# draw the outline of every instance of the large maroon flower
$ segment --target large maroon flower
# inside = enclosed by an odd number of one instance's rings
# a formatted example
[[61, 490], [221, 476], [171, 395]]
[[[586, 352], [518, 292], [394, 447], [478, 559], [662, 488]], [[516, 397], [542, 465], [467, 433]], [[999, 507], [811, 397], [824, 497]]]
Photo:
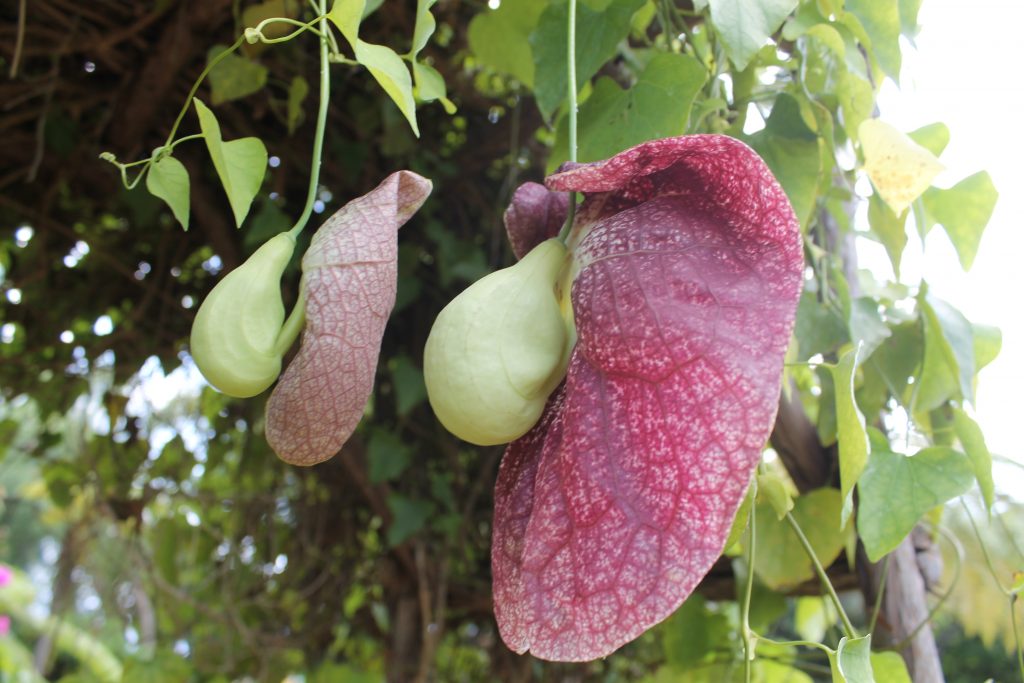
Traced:
[[[801, 284], [802, 250], [798, 223], [783, 190], [759, 157], [740, 141], [724, 136], [700, 135], [649, 141], [598, 163], [576, 165], [545, 180], [549, 192], [583, 192], [571, 239], [580, 270], [571, 290], [578, 336], [564, 383], [552, 396], [538, 425], [506, 449], [496, 484], [492, 558], [495, 610], [502, 638], [513, 650], [552, 660], [575, 661], [602, 658], [671, 614], [686, 598], [722, 552], [729, 528], [775, 419], [784, 354], [791, 334]], [[565, 205], [539, 195], [536, 185], [517, 194], [506, 218], [511, 240], [520, 252], [552, 234], [552, 215]]]

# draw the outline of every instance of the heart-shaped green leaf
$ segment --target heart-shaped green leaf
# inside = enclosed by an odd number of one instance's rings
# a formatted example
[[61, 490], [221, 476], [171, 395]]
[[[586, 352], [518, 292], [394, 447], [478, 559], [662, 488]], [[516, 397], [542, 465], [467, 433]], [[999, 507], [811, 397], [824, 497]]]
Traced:
[[964, 454], [948, 447], [932, 447], [923, 449], [910, 457], [888, 451], [876, 443], [870, 461], [858, 484], [860, 503], [857, 518], [857, 526], [869, 559], [874, 563], [897, 547], [926, 512], [966, 492], [973, 482], [974, 476], [969, 460]]
[[243, 222], [262, 183], [265, 173], [268, 155], [265, 147], [260, 139], [253, 137], [242, 138], [226, 142], [222, 139], [219, 124], [213, 112], [200, 100], [196, 97], [195, 105], [204, 137], [216, 170], [228, 197], [238, 227]]
[[931, 188], [924, 193], [923, 198], [928, 224], [934, 222], [941, 223], [958, 254], [961, 265], [965, 271], [971, 268], [984, 230], [990, 219], [999, 195], [989, 174], [982, 171], [966, 178], [949, 189]]
[[189, 204], [190, 192], [188, 172], [181, 162], [170, 156], [166, 156], [152, 163], [146, 177], [146, 186], [148, 191], [155, 196], [165, 201], [180, 224], [187, 232], [189, 225]]

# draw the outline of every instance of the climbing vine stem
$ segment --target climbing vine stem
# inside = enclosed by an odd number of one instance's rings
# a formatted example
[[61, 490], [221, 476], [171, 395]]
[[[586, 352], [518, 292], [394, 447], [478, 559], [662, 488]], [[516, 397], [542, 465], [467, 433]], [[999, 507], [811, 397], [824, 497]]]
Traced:
[[[568, 160], [575, 163], [578, 159], [578, 135], [577, 131], [578, 117], [576, 62], [576, 0], [568, 0], [567, 43], [568, 145]], [[559, 234], [559, 239], [564, 243], [568, 237], [574, 221], [577, 197], [575, 192], [570, 192], [567, 218]]]
[[311, 216], [317, 195], [322, 156], [322, 152], [330, 94], [330, 72], [328, 35], [330, 30], [327, 23], [325, 5], [325, 0], [317, 0], [317, 9], [320, 15], [319, 43], [320, 47], [320, 98], [313, 144], [310, 179], [306, 202], [302, 213], [290, 231], [293, 237], [297, 236], [303, 229]]
[[843, 607], [835, 590], [815, 552], [796, 520], [791, 513], [787, 512], [785, 517], [811, 561], [815, 571], [827, 592], [836, 609], [843, 624], [845, 635], [851, 640], [859, 637]]
[[741, 635], [744, 647], [744, 681], [748, 683], [752, 682], [752, 666], [755, 654], [755, 637], [750, 628], [749, 623], [750, 608], [753, 589], [754, 566], [756, 547], [756, 525], [755, 504], [757, 493], [757, 480], [756, 475], [751, 481], [749, 494], [751, 502], [748, 513], [748, 540], [747, 567], [741, 611]]
[[174, 122], [168, 135], [165, 145], [171, 145], [175, 135], [191, 105], [193, 99], [202, 83], [213, 69], [225, 58], [240, 48], [243, 43], [246, 40], [244, 35], [238, 37], [232, 45], [226, 48], [209, 61], [192, 86], [186, 98], [182, 108]]

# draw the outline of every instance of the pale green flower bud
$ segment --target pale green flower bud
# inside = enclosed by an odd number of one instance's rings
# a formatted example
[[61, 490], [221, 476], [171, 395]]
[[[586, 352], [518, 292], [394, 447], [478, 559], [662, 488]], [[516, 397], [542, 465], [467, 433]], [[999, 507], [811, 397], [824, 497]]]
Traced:
[[269, 387], [280, 375], [282, 356], [288, 345], [279, 341], [285, 315], [280, 289], [280, 279], [294, 251], [295, 239], [287, 233], [281, 233], [267, 241], [240, 266], [229, 273], [216, 285], [199, 308], [193, 324], [190, 343], [192, 356], [207, 381], [223, 393], [240, 398], [255, 396]]
[[570, 337], [560, 304], [559, 278], [566, 263], [566, 248], [558, 239], [551, 239], [537, 246], [513, 266], [490, 274], [467, 288], [441, 311], [431, 330], [424, 353], [424, 374], [429, 400], [440, 422], [457, 437], [482, 446], [509, 442], [523, 435], [538, 421], [549, 395], [563, 378], [568, 360]]

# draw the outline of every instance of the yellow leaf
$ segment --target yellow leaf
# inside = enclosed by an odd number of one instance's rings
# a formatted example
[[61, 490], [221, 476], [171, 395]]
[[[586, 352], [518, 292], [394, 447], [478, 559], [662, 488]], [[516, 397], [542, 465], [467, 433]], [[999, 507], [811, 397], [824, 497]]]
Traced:
[[876, 119], [867, 119], [860, 124], [858, 133], [864, 158], [864, 169], [883, 200], [899, 215], [930, 186], [933, 179], [944, 168], [935, 155], [889, 124]]

